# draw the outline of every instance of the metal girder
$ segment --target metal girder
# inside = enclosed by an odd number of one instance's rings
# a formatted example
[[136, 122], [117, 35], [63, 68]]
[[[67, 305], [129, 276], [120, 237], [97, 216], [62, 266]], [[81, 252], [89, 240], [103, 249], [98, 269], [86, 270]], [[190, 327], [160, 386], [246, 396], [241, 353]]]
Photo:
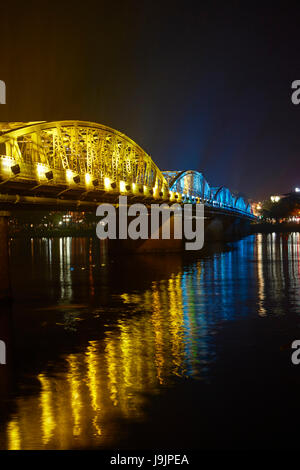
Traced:
[[188, 197], [197, 198], [206, 203], [218, 206], [226, 206], [228, 210], [244, 212], [251, 215], [251, 205], [241, 197], [233, 195], [229, 189], [223, 186], [215, 188], [211, 187], [202, 173], [194, 170], [180, 171], [182, 172], [174, 171], [164, 171], [163, 173], [168, 182], [171, 191], [175, 191], [183, 193]]
[[[168, 185], [162, 174], [149, 155], [132, 140], [123, 134], [113, 129], [99, 124], [82, 121], [60, 121], [58, 122], [43, 122], [10, 130], [0, 135], [0, 144], [5, 144], [5, 153], [1, 157], [10, 158], [12, 162], [20, 164], [26, 169], [25, 174], [20, 173], [15, 179], [20, 180], [26, 175], [26, 179], [35, 180], [41, 176], [41, 170], [37, 172], [37, 165], [44, 165], [46, 170], [54, 172], [54, 182], [60, 184], [73, 185], [73, 179], [67, 176], [72, 172], [72, 176], [77, 177], [78, 184], [86, 185], [87, 181], [98, 180], [100, 189], [105, 188], [105, 177], [119, 189], [120, 182], [144, 186], [149, 190], [168, 191]], [[0, 168], [0, 177], [7, 178], [2, 164]]]

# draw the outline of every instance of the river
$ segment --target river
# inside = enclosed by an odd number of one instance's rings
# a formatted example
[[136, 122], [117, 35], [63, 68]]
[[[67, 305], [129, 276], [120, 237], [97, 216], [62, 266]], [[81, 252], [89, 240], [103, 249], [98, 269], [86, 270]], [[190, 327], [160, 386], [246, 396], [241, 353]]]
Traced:
[[1, 305], [0, 324], [0, 339], [4, 340], [7, 348], [7, 364], [0, 367], [0, 449], [159, 449], [288, 448], [295, 444], [298, 433], [297, 426], [300, 415], [300, 367], [291, 363], [291, 343], [300, 337], [300, 234], [296, 233], [251, 235], [239, 241], [225, 245], [214, 245], [197, 255], [184, 254], [146, 255], [110, 257], [99, 240], [87, 238], [19, 239], [11, 240], [11, 265], [14, 302], [10, 305]]

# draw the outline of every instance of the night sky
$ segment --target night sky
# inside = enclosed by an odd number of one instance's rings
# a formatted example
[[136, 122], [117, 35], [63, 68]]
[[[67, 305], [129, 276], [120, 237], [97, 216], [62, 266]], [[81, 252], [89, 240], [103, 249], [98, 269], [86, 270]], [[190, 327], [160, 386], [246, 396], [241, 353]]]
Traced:
[[135, 1], [96, 1], [84, 0], [80, 3], [63, 1], [59, 2], [7, 2], [6, 6], [1, 5], [1, 38], [0, 79], [5, 81], [7, 86], [7, 105], [0, 105], [0, 121], [15, 121], [78, 119], [98, 122], [122, 131], [143, 147], [152, 157], [160, 169], [195, 169], [203, 171], [208, 181], [214, 186], [223, 184], [252, 198], [261, 199], [273, 193], [284, 193], [300, 184], [300, 107], [291, 103], [291, 82], [300, 78], [300, 6], [296, 7], [292, 2], [250, 2]]

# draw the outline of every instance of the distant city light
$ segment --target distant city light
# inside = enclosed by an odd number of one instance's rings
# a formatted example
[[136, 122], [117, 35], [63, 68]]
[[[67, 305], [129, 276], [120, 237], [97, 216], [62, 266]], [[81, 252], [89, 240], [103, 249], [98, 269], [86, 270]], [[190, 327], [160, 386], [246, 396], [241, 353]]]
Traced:
[[271, 196], [271, 198], [270, 198], [272, 202], [279, 202], [280, 198], [280, 196], [276, 195], [275, 196]]
[[300, 192], [300, 188], [298, 187], [296, 187], [295, 190], [295, 192]]

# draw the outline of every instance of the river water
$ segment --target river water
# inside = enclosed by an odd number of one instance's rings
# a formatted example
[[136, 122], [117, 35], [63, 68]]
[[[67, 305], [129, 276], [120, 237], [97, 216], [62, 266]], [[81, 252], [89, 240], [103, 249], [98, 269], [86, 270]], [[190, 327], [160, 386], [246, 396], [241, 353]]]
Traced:
[[291, 363], [291, 343], [300, 337], [300, 233], [254, 235], [224, 246], [214, 245], [197, 255], [146, 255], [110, 257], [97, 239], [71, 238], [12, 240], [10, 249], [14, 301], [12, 305], [1, 305], [0, 324], [0, 338], [6, 342], [8, 364], [0, 366], [0, 449], [87, 449], [124, 448], [162, 449], [283, 448], [296, 446], [300, 413], [300, 367]]

